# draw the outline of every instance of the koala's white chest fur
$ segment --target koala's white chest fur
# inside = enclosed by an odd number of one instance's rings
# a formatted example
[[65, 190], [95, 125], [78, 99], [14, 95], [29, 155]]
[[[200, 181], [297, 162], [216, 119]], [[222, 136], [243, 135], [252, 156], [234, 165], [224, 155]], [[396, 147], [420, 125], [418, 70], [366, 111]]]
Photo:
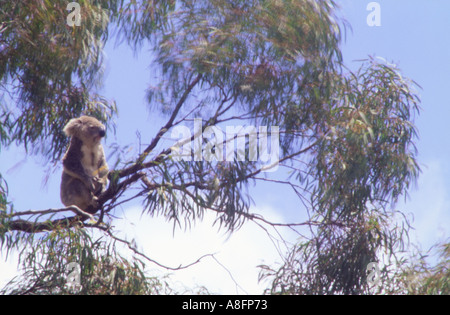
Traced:
[[82, 161], [81, 161], [86, 173], [87, 174], [93, 177], [98, 176], [100, 171], [99, 169], [102, 159], [104, 155], [103, 149], [100, 143], [96, 144], [89, 145], [85, 144], [82, 145], [81, 150], [83, 154]]

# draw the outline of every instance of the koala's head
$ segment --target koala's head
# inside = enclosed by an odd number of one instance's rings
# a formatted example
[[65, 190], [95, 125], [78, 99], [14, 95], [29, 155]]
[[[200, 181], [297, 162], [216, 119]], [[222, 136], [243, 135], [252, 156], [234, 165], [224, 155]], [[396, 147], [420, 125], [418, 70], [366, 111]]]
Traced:
[[105, 126], [95, 118], [87, 116], [81, 116], [81, 117], [70, 120], [63, 130], [67, 136], [76, 137], [83, 141], [85, 143], [90, 143], [94, 144], [99, 143], [101, 139], [105, 136], [106, 132]]

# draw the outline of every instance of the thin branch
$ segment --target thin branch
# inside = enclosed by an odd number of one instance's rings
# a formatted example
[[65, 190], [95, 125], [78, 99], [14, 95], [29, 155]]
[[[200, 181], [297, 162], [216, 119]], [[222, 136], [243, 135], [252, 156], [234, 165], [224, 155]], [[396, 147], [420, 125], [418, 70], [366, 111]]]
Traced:
[[102, 229], [106, 233], [113, 239], [117, 241], [126, 245], [131, 251], [140, 256], [146, 260], [160, 267], [165, 269], [174, 271], [186, 269], [201, 262], [201, 260], [207, 257], [214, 257], [215, 254], [206, 254], [200, 257], [195, 261], [186, 265], [180, 265], [177, 267], [172, 267], [166, 266], [150, 258], [142, 252], [138, 251], [132, 243], [116, 236], [108, 229]]
[[57, 213], [70, 211], [74, 212], [74, 213], [82, 216], [86, 216], [92, 219], [94, 217], [90, 214], [73, 205], [65, 208], [57, 209], [37, 210], [31, 210], [20, 212], [13, 213], [7, 216], [12, 217], [24, 216], [29, 215], [33, 216], [38, 215], [55, 214]]
[[231, 279], [235, 284], [236, 286], [236, 293], [238, 293], [238, 288], [240, 289], [248, 295], [248, 292], [241, 286], [239, 284], [235, 279], [230, 270], [225, 266], [213, 255], [212, 256], [212, 257], [216, 262], [218, 264], [227, 272]]

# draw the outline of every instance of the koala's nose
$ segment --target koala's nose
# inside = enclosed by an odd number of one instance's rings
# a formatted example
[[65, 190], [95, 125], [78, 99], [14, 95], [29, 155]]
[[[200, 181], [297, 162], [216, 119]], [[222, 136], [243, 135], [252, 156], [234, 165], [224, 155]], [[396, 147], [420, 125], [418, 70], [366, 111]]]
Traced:
[[99, 132], [99, 136], [101, 137], [104, 137], [106, 134], [105, 129], [101, 129]]

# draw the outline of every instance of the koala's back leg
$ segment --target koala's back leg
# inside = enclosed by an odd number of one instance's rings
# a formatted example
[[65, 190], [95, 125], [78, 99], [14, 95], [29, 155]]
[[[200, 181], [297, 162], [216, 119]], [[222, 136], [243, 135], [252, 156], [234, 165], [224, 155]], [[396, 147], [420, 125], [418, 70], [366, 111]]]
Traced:
[[82, 181], [67, 174], [68, 173], [63, 172], [62, 176], [61, 187], [61, 200], [65, 206], [69, 206], [74, 205], [82, 210], [87, 211], [88, 207], [93, 205], [94, 197], [91, 192]]

